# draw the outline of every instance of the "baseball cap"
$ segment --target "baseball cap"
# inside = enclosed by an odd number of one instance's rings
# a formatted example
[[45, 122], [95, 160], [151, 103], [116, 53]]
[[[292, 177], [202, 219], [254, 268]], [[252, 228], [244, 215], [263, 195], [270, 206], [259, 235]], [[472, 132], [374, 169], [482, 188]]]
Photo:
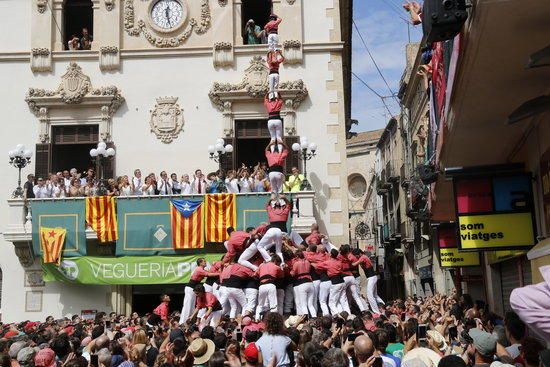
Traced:
[[259, 352], [257, 347], [255, 343], [251, 343], [246, 346], [246, 347], [244, 351], [244, 356], [246, 361], [253, 363], [258, 361]]
[[495, 354], [496, 350], [497, 339], [493, 335], [481, 330], [477, 328], [473, 328], [468, 332], [469, 336], [473, 339], [473, 343], [477, 351], [481, 354], [485, 356], [491, 356]]
[[56, 367], [55, 352], [50, 348], [46, 348], [41, 350], [36, 354], [35, 359], [35, 367]]

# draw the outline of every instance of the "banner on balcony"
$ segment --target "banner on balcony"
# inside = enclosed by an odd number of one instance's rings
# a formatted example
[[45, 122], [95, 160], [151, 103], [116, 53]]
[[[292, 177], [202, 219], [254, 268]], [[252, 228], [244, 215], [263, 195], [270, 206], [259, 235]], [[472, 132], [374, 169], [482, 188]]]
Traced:
[[181, 200], [172, 200], [170, 204], [171, 218], [172, 242], [174, 250], [199, 248], [203, 248], [204, 244], [203, 229], [204, 225], [203, 208], [203, 201]]
[[65, 240], [66, 233], [67, 233], [66, 229], [62, 228], [57, 228], [41, 227], [40, 230], [41, 242], [41, 246], [43, 254], [43, 263], [54, 263], [59, 266], [61, 259], [61, 254]]
[[205, 200], [206, 213], [205, 218], [205, 222], [206, 242], [213, 242], [220, 243], [226, 241], [229, 237], [226, 230], [229, 226], [235, 228], [237, 220], [236, 215], [236, 194], [213, 194], [211, 195], [206, 195]]
[[41, 246], [41, 227], [58, 228], [62, 228], [66, 230], [64, 245], [61, 257], [73, 257], [86, 255], [85, 213], [85, 204], [84, 200], [33, 200], [30, 202], [32, 215], [32, 241], [34, 254], [38, 257], [43, 257], [43, 252]]
[[103, 285], [141, 285], [164, 284], [180, 284], [188, 282], [191, 274], [196, 266], [196, 260], [200, 257], [206, 258], [209, 263], [219, 260], [220, 254], [203, 254], [199, 255], [179, 256], [130, 256], [113, 258], [99, 257], [90, 257], [64, 258], [59, 267], [53, 264], [43, 264], [44, 281], [59, 281], [69, 283]]
[[112, 242], [118, 240], [117, 221], [115, 207], [115, 198], [110, 196], [98, 196], [94, 197], [86, 197], [86, 223], [96, 231], [98, 240], [101, 243]]
[[535, 225], [533, 207], [533, 198], [530, 174], [517, 174], [515, 175], [488, 177], [460, 177], [454, 179], [455, 204], [457, 212], [458, 234], [458, 243], [461, 251], [466, 251], [522, 249], [529, 248], [535, 244]]

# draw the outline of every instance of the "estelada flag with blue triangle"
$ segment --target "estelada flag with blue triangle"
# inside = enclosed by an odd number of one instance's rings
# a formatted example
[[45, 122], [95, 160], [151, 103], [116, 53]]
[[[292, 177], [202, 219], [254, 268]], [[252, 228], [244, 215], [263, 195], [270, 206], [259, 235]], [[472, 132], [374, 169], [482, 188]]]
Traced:
[[174, 250], [185, 249], [204, 248], [204, 222], [202, 201], [182, 200], [171, 200], [170, 204], [171, 218], [172, 242]]

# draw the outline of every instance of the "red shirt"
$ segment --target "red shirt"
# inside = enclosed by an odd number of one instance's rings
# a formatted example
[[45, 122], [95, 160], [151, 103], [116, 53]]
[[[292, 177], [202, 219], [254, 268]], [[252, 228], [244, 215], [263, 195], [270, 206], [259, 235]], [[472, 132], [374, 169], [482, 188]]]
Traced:
[[310, 234], [310, 235], [306, 237], [305, 242], [309, 245], [317, 245], [321, 244], [321, 236], [319, 232], [317, 231], [315, 231]]
[[270, 167], [275, 166], [285, 166], [286, 159], [288, 155], [288, 149], [284, 149], [280, 152], [272, 152], [269, 150], [265, 150], [265, 155], [267, 159], [269, 168]]
[[279, 112], [281, 111], [283, 104], [283, 100], [279, 98], [272, 100], [265, 98], [264, 101], [264, 105], [268, 113]]
[[202, 267], [196, 267], [191, 276], [191, 280], [194, 280], [200, 282], [207, 276], [208, 272]]
[[214, 309], [217, 304], [219, 304], [218, 300], [213, 294], [209, 292], [205, 292], [203, 296], [197, 297], [196, 298], [196, 308], [200, 309], [204, 308], [208, 308], [212, 307]]
[[234, 264], [231, 271], [231, 275], [233, 275], [242, 278], [250, 278], [254, 276], [254, 271], [247, 267], [237, 263], [235, 264]]
[[228, 279], [232, 274], [232, 269], [235, 264], [231, 264], [231, 265], [225, 267], [223, 271], [221, 272], [220, 277], [220, 284], [226, 279]]
[[270, 276], [274, 278], [281, 278], [283, 277], [283, 273], [280, 267], [275, 264], [271, 262], [267, 262], [269, 263], [264, 263], [259, 266], [258, 270], [258, 274], [260, 278], [260, 280], [262, 280], [261, 278], [265, 276]]
[[243, 252], [245, 247], [245, 242], [250, 238], [250, 234], [244, 231], [236, 231], [232, 232], [228, 241], [228, 247], [226, 255], [224, 257], [224, 261], [228, 261], [230, 259]]
[[280, 53], [276, 53], [270, 52], [272, 53], [268, 53], [267, 62], [270, 71], [279, 71], [279, 68], [280, 64], [284, 62], [284, 58]]
[[278, 31], [278, 27], [282, 20], [281, 18], [277, 18], [276, 20], [272, 20], [267, 23], [264, 27], [264, 30], [268, 33], [277, 33]]
[[339, 275], [342, 275], [342, 261], [337, 258], [335, 259], [331, 257], [330, 258], [324, 261], [317, 264], [317, 269], [320, 270], [324, 270], [326, 271], [328, 276], [331, 277]]
[[169, 312], [169, 309], [168, 302], [162, 302], [161, 304], [154, 309], [153, 313], [154, 313], [160, 316], [161, 320], [167, 320]]
[[290, 213], [290, 205], [288, 205], [288, 204], [284, 206], [279, 208], [274, 208], [270, 204], [266, 205], [266, 207], [267, 212], [268, 216], [270, 222], [286, 222]]
[[310, 272], [311, 268], [311, 265], [309, 261], [305, 259], [299, 259], [298, 257], [292, 266], [291, 274], [292, 276], [297, 278], [298, 279], [302, 279], [306, 278], [310, 280], [311, 280]]
[[362, 265], [366, 268], [372, 268], [373, 266], [373, 265], [369, 257], [363, 254], [359, 257], [358, 261], [361, 261], [360, 265]]
[[351, 260], [349, 256], [352, 254], [348, 254], [345, 256], [339, 253], [338, 258], [342, 263], [342, 274], [345, 276], [350, 276], [352, 275], [351, 268]]

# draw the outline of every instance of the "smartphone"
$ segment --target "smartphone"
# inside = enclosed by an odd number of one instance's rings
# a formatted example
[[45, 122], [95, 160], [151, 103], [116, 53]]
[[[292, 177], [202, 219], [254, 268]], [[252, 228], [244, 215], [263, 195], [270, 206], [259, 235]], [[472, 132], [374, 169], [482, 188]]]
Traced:
[[373, 367], [383, 367], [383, 362], [382, 357], [376, 357], [374, 362], [372, 366]]
[[106, 320], [105, 323], [105, 328], [110, 329], [111, 327], [111, 322], [110, 320]]
[[352, 334], [348, 334], [347, 339], [349, 341], [354, 342], [357, 337], [361, 335], [360, 333], [350, 333]]
[[456, 326], [452, 326], [448, 328], [449, 332], [449, 335], [451, 339], [456, 339], [458, 336], [458, 331]]
[[97, 354], [94, 354], [90, 355], [90, 363], [91, 367], [99, 367], [98, 359], [98, 355]]
[[417, 340], [426, 339], [427, 335], [427, 325], [425, 324], [419, 324], [417, 330]]
[[237, 330], [236, 335], [236, 339], [239, 343], [242, 342], [242, 332], [241, 330]]

